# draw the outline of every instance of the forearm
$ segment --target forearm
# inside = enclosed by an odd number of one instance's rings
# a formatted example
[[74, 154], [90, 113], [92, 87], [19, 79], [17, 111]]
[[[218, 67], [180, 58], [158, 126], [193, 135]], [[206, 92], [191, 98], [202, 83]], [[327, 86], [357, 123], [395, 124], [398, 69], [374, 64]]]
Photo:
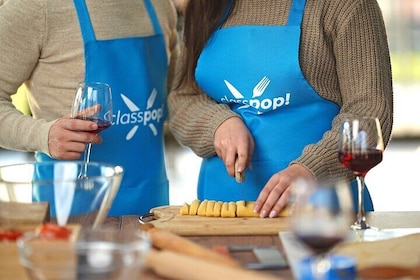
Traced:
[[30, 116], [23, 115], [13, 107], [13, 108], [1, 101], [0, 104], [0, 125], [1, 129], [0, 138], [0, 147], [13, 150], [32, 151], [30, 152], [40, 151], [48, 154], [48, 136], [49, 130], [53, 122], [48, 122], [44, 120], [35, 120]]
[[347, 15], [337, 26], [337, 34], [334, 40], [334, 53], [336, 64], [336, 70], [341, 100], [341, 108], [339, 113], [333, 121], [331, 130], [327, 132], [319, 142], [307, 146], [300, 157], [294, 161], [308, 168], [319, 178], [335, 178], [339, 177], [352, 178], [351, 172], [342, 166], [338, 160], [337, 149], [338, 135], [341, 121], [348, 116], [376, 116], [380, 121], [385, 145], [389, 142], [393, 121], [393, 103], [392, 80], [389, 53], [385, 29], [379, 8], [373, 1], [361, 1], [353, 10], [351, 16]]
[[0, 8], [0, 26], [13, 26], [13, 28], [0, 28], [0, 54], [0, 102], [0, 146], [8, 149], [30, 151], [39, 151], [48, 152], [47, 141], [50, 124], [45, 121], [36, 121], [29, 116], [25, 116], [18, 111], [12, 104], [11, 95], [15, 94], [20, 85], [30, 77], [38, 59], [40, 47], [43, 36], [43, 27], [45, 24], [42, 14], [44, 10], [41, 6], [43, 1], [31, 1], [27, 0], [17, 2], [12, 5], [5, 5]]

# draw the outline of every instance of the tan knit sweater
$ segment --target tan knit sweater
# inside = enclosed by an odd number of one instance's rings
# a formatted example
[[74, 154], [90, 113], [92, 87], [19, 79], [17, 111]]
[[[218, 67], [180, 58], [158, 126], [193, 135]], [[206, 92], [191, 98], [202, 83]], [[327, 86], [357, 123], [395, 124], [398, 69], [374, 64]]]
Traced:
[[[382, 127], [384, 140], [387, 144], [390, 138], [393, 120], [393, 98], [390, 60], [386, 34], [381, 12], [375, 0], [307, 0], [303, 19], [300, 52], [300, 62], [303, 73], [311, 85], [321, 96], [338, 104], [342, 110], [333, 121], [332, 131], [327, 131], [320, 142], [306, 146], [300, 157], [294, 161], [310, 169], [316, 176], [328, 177], [345, 176], [349, 179], [352, 175], [348, 170], [342, 167], [337, 158], [337, 146], [339, 123], [345, 117], [356, 115], [371, 115], [379, 117]], [[175, 137], [184, 145], [189, 146], [198, 156], [207, 157], [215, 155], [213, 136], [218, 126], [227, 119], [236, 115], [225, 105], [217, 104], [203, 93], [195, 92], [189, 88], [184, 88], [176, 92], [172, 92], [169, 97], [170, 119], [170, 127]], [[236, 8], [224, 27], [247, 24], [264, 25], [282, 25], [286, 23], [291, 0], [238, 0]]]
[[[53, 122], [59, 117], [69, 114], [77, 83], [83, 80], [85, 67], [83, 43], [76, 11], [72, 0], [8, 0], [0, 8], [0, 147], [18, 150], [48, 152], [48, 132]], [[97, 39], [106, 39], [137, 36], [147, 36], [153, 34], [153, 29], [142, 0], [86, 0], [88, 8]], [[176, 12], [171, 0], [151, 0], [156, 12], [164, 34], [167, 47], [168, 60], [172, 68], [177, 57], [177, 49]], [[15, 93], [19, 86], [25, 82], [27, 88], [30, 105], [34, 118], [20, 114], [11, 103], [11, 95]]]

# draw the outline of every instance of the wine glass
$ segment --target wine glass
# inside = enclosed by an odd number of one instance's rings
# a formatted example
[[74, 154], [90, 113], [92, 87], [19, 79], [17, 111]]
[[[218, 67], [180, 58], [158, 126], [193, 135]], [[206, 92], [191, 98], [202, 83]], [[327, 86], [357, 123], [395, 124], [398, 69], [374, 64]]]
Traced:
[[334, 246], [341, 242], [346, 238], [351, 221], [352, 211], [352, 202], [348, 184], [345, 182], [335, 182], [309, 183], [301, 180], [294, 183], [292, 190], [294, 199], [292, 210], [292, 218], [291, 222], [292, 230], [296, 238], [306, 246], [314, 254], [308, 259], [301, 262], [309, 261], [310, 268], [301, 270], [308, 270], [312, 279], [330, 279], [329, 274], [334, 268], [334, 263], [330, 257], [329, 252]]
[[357, 217], [355, 222], [351, 227], [355, 230], [363, 230], [373, 228], [367, 224], [365, 215], [363, 194], [365, 186], [365, 177], [368, 171], [382, 161], [384, 146], [380, 124], [378, 119], [374, 117], [357, 117], [350, 119], [346, 119], [342, 121], [340, 134], [339, 137], [338, 156], [341, 163], [355, 174], [358, 186], [358, 200]]
[[[108, 128], [112, 125], [112, 99], [111, 88], [107, 83], [95, 82], [85, 83], [83, 82], [78, 85], [75, 98], [72, 106], [71, 117], [78, 119], [92, 121], [98, 124], [98, 129], [94, 131], [90, 132], [96, 134]], [[88, 142], [84, 156], [85, 167], [79, 177], [87, 177], [87, 167], [90, 160], [91, 148], [92, 144]]]

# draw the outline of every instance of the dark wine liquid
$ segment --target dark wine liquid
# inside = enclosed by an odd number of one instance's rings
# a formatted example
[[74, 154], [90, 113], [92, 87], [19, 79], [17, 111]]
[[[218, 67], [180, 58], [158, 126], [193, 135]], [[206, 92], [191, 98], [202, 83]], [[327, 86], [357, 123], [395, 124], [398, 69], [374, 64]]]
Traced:
[[297, 236], [299, 240], [309, 247], [315, 254], [321, 254], [326, 253], [331, 249], [337, 244], [341, 242], [344, 238], [337, 236], [327, 236], [329, 237], [307, 234], [309, 235], [300, 235], [298, 234]]
[[356, 175], [361, 176], [365, 176], [369, 170], [378, 164], [382, 161], [383, 154], [381, 150], [374, 149], [370, 149], [363, 152], [354, 153], [350, 152], [343, 151], [339, 151], [338, 155], [341, 163], [347, 168], [353, 171]]
[[96, 118], [92, 118], [90, 117], [86, 118], [76, 117], [79, 119], [90, 121], [97, 123], [98, 127], [98, 129], [97, 130], [89, 131], [92, 133], [97, 134], [106, 129], [110, 127], [112, 123], [110, 121], [102, 119]]

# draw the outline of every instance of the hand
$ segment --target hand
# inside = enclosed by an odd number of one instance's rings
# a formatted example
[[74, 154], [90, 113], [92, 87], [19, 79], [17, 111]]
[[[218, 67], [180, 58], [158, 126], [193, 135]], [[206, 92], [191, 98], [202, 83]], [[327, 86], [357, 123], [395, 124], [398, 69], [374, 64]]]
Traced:
[[226, 167], [228, 174], [233, 177], [235, 176], [235, 164], [236, 158], [238, 158], [238, 162], [237, 166], [238, 168], [237, 172], [243, 172], [246, 167], [251, 168], [251, 161], [254, 149], [254, 142], [253, 137], [244, 123], [239, 117], [232, 117], [223, 122], [217, 129], [214, 136], [214, 144], [217, 155], [222, 159]]
[[314, 175], [306, 168], [301, 165], [297, 164], [293, 164], [285, 169], [277, 173], [272, 176], [264, 187], [255, 203], [254, 212], [259, 212], [262, 218], [268, 217], [272, 218], [277, 216], [280, 211], [287, 205], [291, 195], [291, 184], [300, 177], [306, 180], [314, 181], [315, 179]]
[[94, 122], [64, 117], [57, 120], [52, 126], [49, 132], [48, 141], [49, 153], [54, 158], [62, 160], [72, 160], [79, 159], [84, 151], [87, 143], [97, 144], [102, 142], [102, 138], [100, 136], [90, 132], [96, 130], [99, 126]]

